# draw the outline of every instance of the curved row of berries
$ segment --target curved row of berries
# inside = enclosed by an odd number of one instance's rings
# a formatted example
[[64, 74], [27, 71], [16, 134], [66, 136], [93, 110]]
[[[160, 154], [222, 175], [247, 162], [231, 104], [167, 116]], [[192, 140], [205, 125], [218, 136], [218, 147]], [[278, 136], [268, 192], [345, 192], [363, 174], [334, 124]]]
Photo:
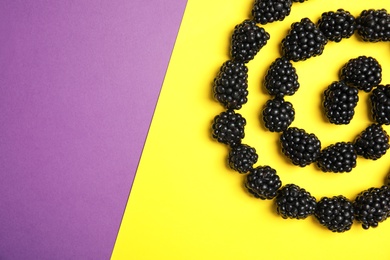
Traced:
[[[285, 218], [304, 219], [313, 214], [322, 225], [334, 232], [343, 232], [350, 229], [354, 220], [359, 221], [364, 229], [376, 226], [390, 216], [390, 174], [387, 178], [385, 185], [379, 188], [371, 188], [358, 194], [353, 202], [343, 196], [323, 197], [318, 201], [305, 190], [294, 184], [283, 185], [275, 169], [269, 166], [253, 167], [259, 158], [254, 148], [241, 142], [245, 135], [244, 128], [246, 124], [245, 118], [233, 110], [240, 109], [247, 101], [247, 77], [248, 70], [245, 64], [251, 60], [267, 42], [270, 36], [265, 30], [257, 25], [284, 19], [289, 14], [293, 2], [302, 2], [306, 0], [255, 0], [252, 12], [252, 20], [246, 20], [235, 27], [232, 37], [231, 48], [231, 59], [224, 63], [215, 79], [213, 88], [214, 96], [227, 110], [216, 116], [212, 125], [212, 135], [217, 141], [228, 145], [230, 149], [228, 159], [230, 167], [240, 173], [245, 174], [245, 186], [250, 194], [260, 199], [275, 199], [278, 214]], [[390, 86], [378, 86], [373, 92], [372, 101], [378, 104], [373, 106], [380, 116], [374, 117], [377, 123], [370, 126], [359, 135], [353, 143], [338, 143], [319, 152], [320, 143], [314, 135], [305, 133], [302, 129], [289, 127], [285, 128], [284, 124], [291, 125], [295, 112], [290, 103], [283, 100], [283, 95], [293, 95], [299, 87], [296, 73], [290, 61], [297, 61], [320, 55], [328, 40], [337, 42], [344, 38], [348, 38], [356, 31], [363, 41], [390, 41], [390, 17], [385, 10], [364, 10], [356, 20], [348, 11], [340, 9], [335, 12], [323, 13], [316, 27], [307, 17], [293, 24], [289, 33], [282, 43], [282, 57], [273, 63], [277, 68], [267, 74], [266, 79], [272, 86], [267, 88], [275, 98], [268, 102], [264, 111], [266, 125], [277, 132], [282, 131], [281, 139], [291, 141], [284, 142], [284, 153], [291, 153], [293, 162], [304, 165], [310, 164], [312, 154], [316, 154], [323, 159], [317, 161], [319, 167], [331, 170], [334, 163], [329, 161], [342, 155], [347, 157], [349, 162], [342, 167], [349, 167], [353, 164], [355, 152], [366, 158], [379, 159], [388, 148], [388, 136], [380, 124], [390, 124]], [[330, 99], [331, 93], [339, 90], [344, 94], [336, 94], [337, 98], [353, 100], [354, 91], [346, 92], [343, 86], [339, 86], [335, 83], [327, 92], [331, 111], [337, 101]], [[273, 117], [280, 118], [275, 121], [268, 119]], [[363, 86], [360, 88], [366, 91], [369, 87]], [[303, 153], [299, 154], [300, 149]]]

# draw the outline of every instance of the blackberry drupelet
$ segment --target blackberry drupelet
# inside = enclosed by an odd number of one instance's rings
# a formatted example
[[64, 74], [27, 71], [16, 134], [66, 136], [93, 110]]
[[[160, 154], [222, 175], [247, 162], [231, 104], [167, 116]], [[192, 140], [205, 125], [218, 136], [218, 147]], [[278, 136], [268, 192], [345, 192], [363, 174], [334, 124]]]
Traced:
[[383, 129], [381, 125], [377, 124], [372, 124], [356, 137], [354, 142], [354, 146], [357, 154], [364, 157], [364, 158], [369, 159], [376, 160], [380, 158], [386, 153], [390, 146], [389, 143], [389, 136], [385, 130]]
[[292, 95], [299, 89], [298, 76], [296, 70], [288, 59], [282, 57], [276, 59], [270, 66], [266, 74], [264, 82], [265, 87], [270, 95], [275, 96], [280, 96], [282, 97], [286, 95]]
[[373, 90], [370, 96], [371, 106], [371, 110], [373, 119], [379, 124], [383, 124], [388, 125], [390, 124], [390, 85], [379, 85], [378, 87]]
[[362, 38], [363, 41], [371, 42], [388, 41], [390, 40], [390, 16], [385, 9], [380, 9], [376, 10], [372, 9], [362, 11], [360, 15], [356, 18], [357, 30], [358, 35]]
[[355, 87], [366, 92], [369, 92], [381, 82], [382, 78], [382, 70], [381, 66], [375, 58], [371, 57], [364, 56], [360, 56], [354, 59], [350, 59], [342, 68], [340, 74], [340, 79], [345, 81], [347, 84]]
[[228, 110], [221, 113], [214, 118], [212, 126], [212, 137], [218, 141], [218, 142], [226, 144], [230, 146], [230, 147], [234, 147], [241, 144], [241, 139], [244, 138], [245, 133], [244, 132], [244, 128], [246, 124], [246, 120], [238, 113], [236, 113], [232, 110]]
[[316, 199], [308, 192], [304, 189], [294, 184], [287, 184], [280, 189], [277, 194], [276, 199], [277, 213], [283, 217], [281, 218], [288, 219], [286, 218], [304, 219], [310, 215], [314, 213], [316, 206]]
[[383, 186], [380, 188], [371, 188], [358, 194], [353, 204], [355, 213], [355, 219], [361, 223], [363, 228], [366, 229], [373, 228], [377, 227], [379, 223], [385, 221], [390, 214], [390, 190], [389, 186]]
[[298, 165], [304, 167], [316, 161], [320, 154], [321, 146], [320, 140], [312, 133], [307, 133], [305, 130], [294, 127], [291, 127], [284, 131], [280, 137], [280, 141], [282, 149], [282, 153], [291, 160], [294, 165]]
[[354, 217], [354, 211], [353, 204], [348, 199], [341, 195], [330, 198], [324, 196], [317, 204], [316, 209], [314, 214], [321, 224], [333, 232], [337, 232], [341, 233], [350, 230], [353, 223]]
[[267, 101], [263, 110], [262, 115], [263, 120], [267, 129], [272, 132], [281, 132], [286, 130], [291, 124], [295, 117], [295, 111], [291, 103], [282, 99], [284, 98], [276, 98]]
[[292, 0], [256, 0], [252, 9], [252, 14], [253, 18], [257, 23], [264, 24], [270, 23], [276, 21], [280, 21], [284, 20], [284, 18], [290, 14], [292, 4]]
[[249, 192], [254, 196], [263, 200], [268, 199], [273, 199], [276, 195], [278, 190], [282, 184], [280, 179], [275, 170], [269, 166], [260, 166], [251, 170], [249, 174], [246, 177], [245, 182], [245, 186]]
[[281, 47], [283, 56], [290, 60], [297, 61], [302, 61], [315, 56], [322, 54], [324, 47], [327, 42], [327, 38], [325, 36], [316, 26], [309, 18], [304, 18], [299, 22], [293, 23], [287, 35], [282, 41], [282, 45]]
[[356, 167], [356, 162], [357, 156], [353, 143], [349, 142], [338, 142], [327, 147], [322, 150], [317, 162], [318, 167], [324, 172], [332, 172], [336, 173], [349, 172]]
[[350, 87], [342, 81], [334, 82], [324, 91], [324, 98], [323, 103], [325, 114], [331, 123], [339, 125], [342, 124], [349, 124], [352, 119], [354, 115], [354, 110], [356, 106], [359, 99], [358, 92], [357, 88]]
[[245, 64], [242, 62], [233, 61], [229, 60], [224, 63], [221, 68], [217, 76], [214, 80], [213, 90], [214, 98], [222, 104], [225, 108], [230, 109], [240, 109], [247, 101], [248, 89], [248, 70]]
[[340, 42], [344, 38], [350, 38], [354, 32], [356, 27], [355, 23], [355, 19], [349, 12], [342, 9], [339, 9], [335, 12], [332, 11], [323, 13], [320, 18], [318, 22], [318, 28], [321, 30], [328, 40], [336, 42]]
[[258, 27], [254, 21], [246, 20], [240, 24], [236, 25], [233, 32], [231, 43], [231, 55], [234, 60], [244, 62], [246, 63], [253, 59], [259, 51], [267, 42], [270, 38], [270, 35], [262, 28]]
[[229, 153], [228, 159], [229, 165], [232, 169], [237, 171], [240, 173], [246, 173], [252, 169], [254, 164], [257, 162], [258, 158], [255, 148], [251, 147], [248, 145], [244, 144], [240, 144], [239, 146], [233, 147]]

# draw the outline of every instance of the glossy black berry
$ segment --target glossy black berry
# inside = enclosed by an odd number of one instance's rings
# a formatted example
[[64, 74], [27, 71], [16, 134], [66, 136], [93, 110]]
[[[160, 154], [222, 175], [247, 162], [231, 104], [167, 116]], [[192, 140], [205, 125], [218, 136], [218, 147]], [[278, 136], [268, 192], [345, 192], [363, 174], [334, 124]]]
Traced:
[[371, 110], [373, 119], [379, 124], [383, 124], [388, 125], [390, 124], [390, 85], [381, 85], [379, 86], [373, 90], [370, 96], [371, 106]]
[[327, 42], [327, 38], [325, 36], [316, 26], [309, 18], [303, 18], [300, 22], [296, 22], [292, 24], [290, 30], [287, 35], [282, 41], [282, 45], [281, 47], [283, 56], [290, 60], [297, 61], [302, 61], [315, 56], [322, 54], [324, 47]]
[[282, 152], [286, 157], [290, 159], [293, 164], [303, 167], [312, 163], [316, 161], [320, 154], [321, 144], [318, 138], [312, 133], [307, 133], [305, 130], [294, 127], [290, 127], [280, 135], [280, 140]]
[[360, 15], [356, 18], [357, 30], [358, 35], [362, 38], [363, 41], [371, 42], [388, 41], [390, 40], [390, 16], [385, 9], [377, 9], [379, 10], [372, 9], [362, 11]]
[[229, 165], [232, 169], [237, 171], [240, 173], [246, 173], [252, 169], [254, 164], [257, 162], [258, 158], [255, 148], [249, 146], [245, 144], [241, 144], [234, 147], [233, 147], [229, 153], [228, 160]]
[[245, 182], [245, 186], [249, 192], [257, 198], [264, 199], [262, 200], [269, 199], [273, 199], [276, 195], [279, 188], [281, 187], [282, 183], [279, 177], [274, 169], [269, 166], [260, 166], [251, 170], [250, 172], [246, 177]]
[[377, 124], [373, 124], [368, 127], [361, 133], [357, 136], [354, 142], [355, 149], [358, 155], [362, 156], [367, 159], [376, 160], [380, 158], [386, 153], [390, 146], [389, 143], [389, 136], [385, 130], [383, 129], [381, 125]]
[[357, 156], [353, 143], [349, 142], [338, 142], [338, 143], [330, 145], [322, 150], [317, 162], [318, 167], [324, 172], [331, 172], [338, 173], [349, 172], [356, 167], [356, 162]]
[[298, 76], [295, 69], [292, 64], [288, 59], [282, 57], [276, 59], [270, 66], [266, 74], [264, 82], [266, 89], [270, 95], [274, 96], [278, 96], [282, 97], [286, 95], [293, 95], [297, 91], [299, 87]]
[[382, 69], [380, 64], [375, 58], [371, 57], [364, 56], [360, 56], [354, 59], [350, 59], [342, 68], [340, 74], [340, 79], [345, 81], [346, 83], [350, 85], [366, 92], [369, 92], [382, 81]]
[[265, 126], [269, 131], [274, 132], [281, 132], [287, 129], [293, 121], [295, 117], [295, 111], [291, 103], [280, 98], [276, 98], [267, 101], [262, 112], [262, 116]]
[[279, 189], [276, 198], [277, 213], [285, 219], [289, 218], [300, 219], [304, 219], [313, 214], [315, 210], [316, 206], [316, 199], [308, 192], [304, 189], [294, 184], [288, 184]]
[[358, 194], [353, 204], [355, 213], [355, 219], [361, 223], [364, 229], [368, 229], [371, 227], [375, 228], [380, 223], [387, 219], [390, 213], [390, 191], [388, 186], [383, 186], [380, 188], [371, 188]]
[[240, 24], [235, 26], [231, 42], [231, 55], [234, 60], [244, 62], [248, 62], [254, 58], [259, 51], [267, 42], [270, 38], [270, 35], [262, 28], [258, 27], [254, 21], [250, 20], [246, 20]]
[[320, 18], [318, 22], [318, 27], [326, 37], [329, 41], [340, 42], [344, 38], [350, 38], [353, 34], [355, 30], [356, 25], [355, 24], [355, 19], [349, 12], [342, 9], [339, 9], [335, 12], [332, 11], [323, 13]]
[[359, 99], [358, 92], [356, 88], [347, 86], [342, 80], [338, 82], [333, 82], [324, 92], [324, 96], [323, 105], [326, 116], [331, 123], [340, 125], [341, 124], [349, 124], [353, 117], [355, 113], [355, 108]]
[[225, 108], [230, 109], [239, 109], [247, 102], [248, 90], [248, 70], [246, 66], [243, 62], [231, 61], [226, 61], [222, 66], [217, 76], [214, 80], [213, 90], [214, 98], [222, 104]]
[[213, 138], [217, 140], [218, 142], [226, 144], [232, 147], [234, 147], [241, 144], [241, 139], [244, 138], [244, 128], [246, 124], [246, 120], [238, 113], [236, 113], [232, 110], [228, 110], [221, 113], [214, 118], [212, 126], [212, 134]]
[[352, 203], [348, 199], [341, 195], [339, 196], [335, 196], [331, 198], [323, 197], [318, 203], [314, 214], [320, 223], [321, 224], [333, 232], [344, 232], [350, 230], [353, 223], [354, 217], [354, 209]]
[[252, 14], [253, 18], [257, 23], [264, 24], [270, 23], [276, 21], [280, 21], [284, 20], [284, 18], [290, 14], [292, 4], [292, 0], [255, 0], [255, 2], [252, 10]]

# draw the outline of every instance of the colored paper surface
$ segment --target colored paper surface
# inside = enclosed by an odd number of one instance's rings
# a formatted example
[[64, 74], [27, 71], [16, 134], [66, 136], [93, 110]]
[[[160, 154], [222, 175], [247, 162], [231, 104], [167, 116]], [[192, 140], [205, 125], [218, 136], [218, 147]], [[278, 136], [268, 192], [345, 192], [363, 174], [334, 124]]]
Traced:
[[0, 5], [0, 134], [0, 259], [109, 259], [111, 254], [142, 149], [185, 7], [186, 0], [164, 1], [90, 1], [4, 1]]
[[[250, 17], [253, 1], [217, 0], [213, 1], [197, 0], [188, 2], [157, 106], [113, 253], [112, 259], [332, 259], [389, 259], [388, 240], [390, 233], [390, 220], [380, 223], [378, 227], [365, 230], [355, 221], [350, 231], [335, 234], [319, 224], [315, 217], [311, 216], [304, 220], [283, 219], [276, 213], [274, 200], [259, 200], [248, 194], [244, 186], [245, 174], [239, 174], [229, 168], [227, 161], [228, 147], [215, 141], [211, 136], [212, 119], [225, 109], [214, 100], [212, 92], [213, 81], [223, 63], [229, 59], [230, 38], [235, 25]], [[390, 9], [389, 1], [310, 0], [303, 3], [293, 3], [291, 14], [281, 22], [276, 22], [262, 26], [272, 37], [248, 65], [248, 102], [239, 111], [247, 120], [243, 142], [255, 148], [260, 158], [254, 167], [268, 165], [275, 169], [284, 184], [293, 183], [307, 190], [317, 198], [343, 195], [353, 201], [358, 193], [371, 187], [380, 187], [389, 171], [390, 152], [376, 161], [358, 158], [357, 167], [348, 173], [338, 174], [321, 172], [314, 163], [303, 168], [291, 164], [280, 152], [279, 138], [280, 134], [267, 131], [260, 117], [263, 106], [271, 98], [266, 92], [263, 85], [264, 76], [272, 61], [281, 56], [280, 45], [291, 25], [306, 17], [317, 23], [322, 13], [343, 8], [356, 17], [365, 9]], [[296, 116], [292, 125], [316, 134], [324, 147], [341, 141], [350, 142], [372, 122], [369, 111], [368, 93], [359, 92], [359, 101], [351, 124], [341, 126], [330, 124], [323, 115], [321, 103], [323, 92], [332, 82], [339, 80], [339, 71], [348, 60], [363, 55], [375, 57], [383, 67], [382, 84], [390, 83], [390, 50], [388, 42], [376, 43], [363, 42], [355, 35], [338, 43], [330, 42], [325, 46], [323, 55], [294, 63], [299, 79], [300, 87], [296, 94], [285, 98], [294, 105]], [[386, 131], [390, 131], [389, 126], [383, 126]]]

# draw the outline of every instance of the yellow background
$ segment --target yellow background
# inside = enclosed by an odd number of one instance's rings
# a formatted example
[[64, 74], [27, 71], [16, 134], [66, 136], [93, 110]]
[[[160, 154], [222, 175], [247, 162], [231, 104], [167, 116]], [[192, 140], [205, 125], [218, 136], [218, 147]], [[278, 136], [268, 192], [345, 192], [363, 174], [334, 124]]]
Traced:
[[[313, 216], [305, 220], [283, 219], [275, 213], [273, 201], [262, 201], [247, 194], [243, 186], [244, 175], [239, 174], [228, 168], [226, 162], [228, 151], [226, 146], [213, 140], [210, 133], [212, 119], [225, 109], [212, 98], [212, 82], [223, 62], [229, 59], [230, 36], [235, 25], [248, 18], [254, 1], [212, 0], [189, 0], [163, 86], [113, 253], [112, 259], [332, 259], [389, 259], [390, 220], [380, 223], [377, 229], [363, 230], [357, 222], [350, 231], [343, 233], [333, 233], [320, 225]], [[323, 173], [313, 164], [304, 168], [291, 165], [281, 154], [278, 142], [279, 134], [266, 131], [259, 118], [263, 106], [269, 97], [260, 84], [270, 63], [280, 56], [279, 47], [291, 24], [306, 16], [316, 23], [322, 13], [343, 8], [357, 17], [363, 9], [390, 8], [389, 0], [310, 0], [304, 3], [294, 3], [290, 15], [283, 21], [262, 26], [270, 33], [271, 38], [254, 60], [248, 63], [249, 73], [249, 102], [239, 111], [247, 120], [243, 142], [256, 148], [259, 155], [258, 165], [269, 165], [276, 169], [284, 184], [294, 183], [304, 188], [318, 198], [342, 194], [352, 200], [361, 191], [373, 186], [381, 186], [390, 169], [390, 151], [377, 162], [358, 158], [357, 166], [352, 172], [343, 174]], [[332, 125], [325, 120], [321, 108], [321, 94], [332, 81], [338, 80], [339, 69], [350, 59], [363, 55], [375, 57], [383, 67], [383, 84], [390, 83], [390, 43], [364, 43], [354, 36], [339, 43], [330, 42], [326, 45], [323, 55], [295, 64], [301, 86], [295, 96], [285, 98], [295, 106], [296, 118], [292, 125], [316, 134], [322, 142], [322, 147], [340, 141], [352, 141], [356, 135], [371, 123], [368, 111], [368, 95], [360, 92], [355, 117], [349, 125], [340, 126]], [[385, 130], [390, 134], [390, 127], [386, 125]]]

